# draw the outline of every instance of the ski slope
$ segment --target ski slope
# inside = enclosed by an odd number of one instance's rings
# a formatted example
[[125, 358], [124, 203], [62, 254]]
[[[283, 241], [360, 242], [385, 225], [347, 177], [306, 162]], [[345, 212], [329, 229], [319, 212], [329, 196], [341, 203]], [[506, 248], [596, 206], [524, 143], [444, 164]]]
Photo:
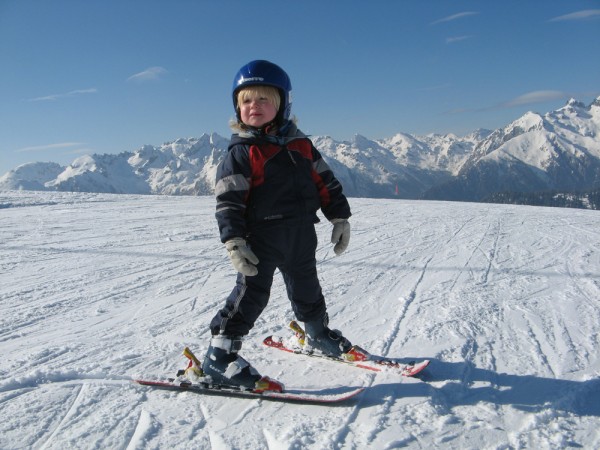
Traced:
[[331, 226], [323, 220], [317, 227], [320, 241], [316, 259], [333, 327], [341, 329], [350, 340], [377, 354], [402, 358], [429, 358], [433, 360], [422, 379], [407, 379], [388, 372], [376, 373], [278, 352], [260, 345], [264, 335], [288, 333], [286, 323], [293, 318], [280, 276], [276, 276], [271, 301], [244, 344], [242, 354], [262, 372], [292, 387], [318, 388], [330, 393], [343, 386], [368, 387], [355, 401], [336, 407], [288, 404], [153, 390], [130, 382], [137, 377], [156, 379], [172, 375], [186, 363], [181, 351], [186, 344], [202, 357], [209, 340], [208, 323], [234, 284], [235, 274], [217, 237], [213, 198], [22, 192], [2, 192], [0, 204], [0, 448], [5, 449], [189, 449], [391, 449], [517, 449], [600, 448], [600, 212], [594, 211], [483, 204], [351, 199], [353, 235], [347, 252], [335, 258], [329, 239]]

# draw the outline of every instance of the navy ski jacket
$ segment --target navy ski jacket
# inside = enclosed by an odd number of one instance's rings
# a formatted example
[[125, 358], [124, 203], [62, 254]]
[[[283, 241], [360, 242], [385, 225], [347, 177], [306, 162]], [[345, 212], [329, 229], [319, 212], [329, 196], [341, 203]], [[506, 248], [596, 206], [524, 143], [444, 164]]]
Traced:
[[346, 219], [351, 216], [349, 204], [342, 191], [342, 186], [309, 138], [297, 129], [295, 125], [291, 124], [286, 136], [256, 135], [243, 133], [233, 135], [225, 159], [218, 165], [215, 191], [217, 203], [216, 214], [221, 241], [225, 242], [234, 237], [245, 237], [256, 227], [278, 224], [289, 224], [295, 221], [310, 221], [314, 223], [319, 221], [316, 213], [319, 207], [328, 220], [339, 218]]

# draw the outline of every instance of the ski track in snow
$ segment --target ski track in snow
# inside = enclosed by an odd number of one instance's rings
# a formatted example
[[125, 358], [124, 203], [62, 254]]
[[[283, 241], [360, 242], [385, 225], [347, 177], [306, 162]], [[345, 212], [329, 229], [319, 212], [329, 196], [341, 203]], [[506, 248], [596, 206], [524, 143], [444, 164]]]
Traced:
[[437, 448], [519, 449], [600, 448], [600, 212], [594, 211], [460, 203], [352, 199], [352, 240], [346, 253], [335, 258], [329, 240], [331, 227], [324, 219], [319, 225], [318, 268], [333, 327], [341, 329], [350, 340], [378, 354], [405, 361], [429, 357], [433, 362], [420, 379], [406, 379], [390, 371], [377, 373], [291, 355], [265, 348], [260, 342], [268, 334], [287, 335], [287, 323], [293, 318], [281, 277], [276, 274], [270, 303], [244, 344], [243, 353], [259, 370], [293, 388], [335, 389], [340, 386], [367, 386], [366, 390], [352, 402], [336, 406], [301, 405], [154, 390], [132, 384], [130, 379], [170, 377], [186, 363], [180, 352], [186, 344], [202, 357], [209, 340], [208, 323], [233, 286], [236, 277], [218, 239], [213, 198], [24, 192], [0, 192], [0, 215], [0, 415], [0, 449], [50, 449], [77, 448], [348, 449]]

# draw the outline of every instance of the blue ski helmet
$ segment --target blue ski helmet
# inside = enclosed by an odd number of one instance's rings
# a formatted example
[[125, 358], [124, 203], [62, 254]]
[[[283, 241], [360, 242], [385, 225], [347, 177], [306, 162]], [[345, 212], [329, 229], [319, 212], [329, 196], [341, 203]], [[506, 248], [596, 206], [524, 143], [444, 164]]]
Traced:
[[232, 93], [234, 108], [239, 121], [239, 111], [237, 107], [237, 95], [240, 90], [245, 87], [254, 85], [271, 86], [277, 88], [279, 92], [281, 100], [280, 107], [276, 119], [281, 122], [288, 120], [290, 116], [292, 99], [291, 94], [292, 86], [288, 75], [284, 70], [275, 64], [265, 60], [254, 60], [243, 66], [237, 73], [233, 82]]

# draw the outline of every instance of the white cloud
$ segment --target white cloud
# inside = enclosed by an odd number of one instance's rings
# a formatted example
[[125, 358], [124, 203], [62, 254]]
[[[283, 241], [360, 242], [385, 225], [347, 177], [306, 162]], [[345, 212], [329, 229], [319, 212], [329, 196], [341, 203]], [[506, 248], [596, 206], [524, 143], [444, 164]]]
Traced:
[[46, 151], [51, 151], [59, 149], [63, 149], [82, 146], [87, 144], [77, 142], [66, 142], [62, 143], [49, 144], [38, 146], [34, 146], [22, 148], [16, 151], [20, 153], [23, 152]]
[[32, 102], [47, 101], [54, 101], [63, 98], [71, 97], [79, 95], [90, 94], [94, 94], [99, 91], [95, 88], [90, 88], [88, 89], [83, 89], [75, 90], [65, 93], [46, 95], [48, 96], [37, 97], [28, 99], [26, 100]]
[[472, 38], [474, 36], [466, 35], [465, 36], [461, 36], [451, 37], [446, 38], [446, 44], [450, 44]]
[[534, 91], [524, 94], [509, 101], [503, 104], [503, 106], [508, 107], [521, 106], [521, 105], [551, 101], [562, 99], [569, 97], [569, 94], [561, 91], [551, 90], [541, 90], [539, 91]]
[[444, 113], [445, 114], [461, 114], [475, 112], [483, 112], [494, 111], [526, 105], [567, 99], [574, 96], [566, 92], [555, 90], [541, 90], [537, 91], [532, 91], [517, 97], [509, 101], [491, 106], [478, 108], [455, 108]]
[[134, 81], [138, 82], [158, 80], [163, 76], [169, 72], [165, 68], [158, 66], [153, 66], [155, 67], [150, 67], [141, 72], [135, 74], [129, 77], [126, 81]]
[[582, 20], [600, 17], [600, 9], [594, 9], [592, 10], [584, 10], [564, 15], [553, 18], [548, 21], [550, 22], [568, 21], [577, 20]]
[[84, 94], [89, 94], [96, 93], [98, 92], [96, 88], [92, 88], [88, 89], [74, 90], [68, 93], [67, 96], [77, 95]]
[[441, 23], [453, 21], [461, 18], [479, 14], [479, 12], [469, 11], [465, 12], [463, 12], [452, 15], [435, 21], [430, 24], [431, 25], [435, 25]]

